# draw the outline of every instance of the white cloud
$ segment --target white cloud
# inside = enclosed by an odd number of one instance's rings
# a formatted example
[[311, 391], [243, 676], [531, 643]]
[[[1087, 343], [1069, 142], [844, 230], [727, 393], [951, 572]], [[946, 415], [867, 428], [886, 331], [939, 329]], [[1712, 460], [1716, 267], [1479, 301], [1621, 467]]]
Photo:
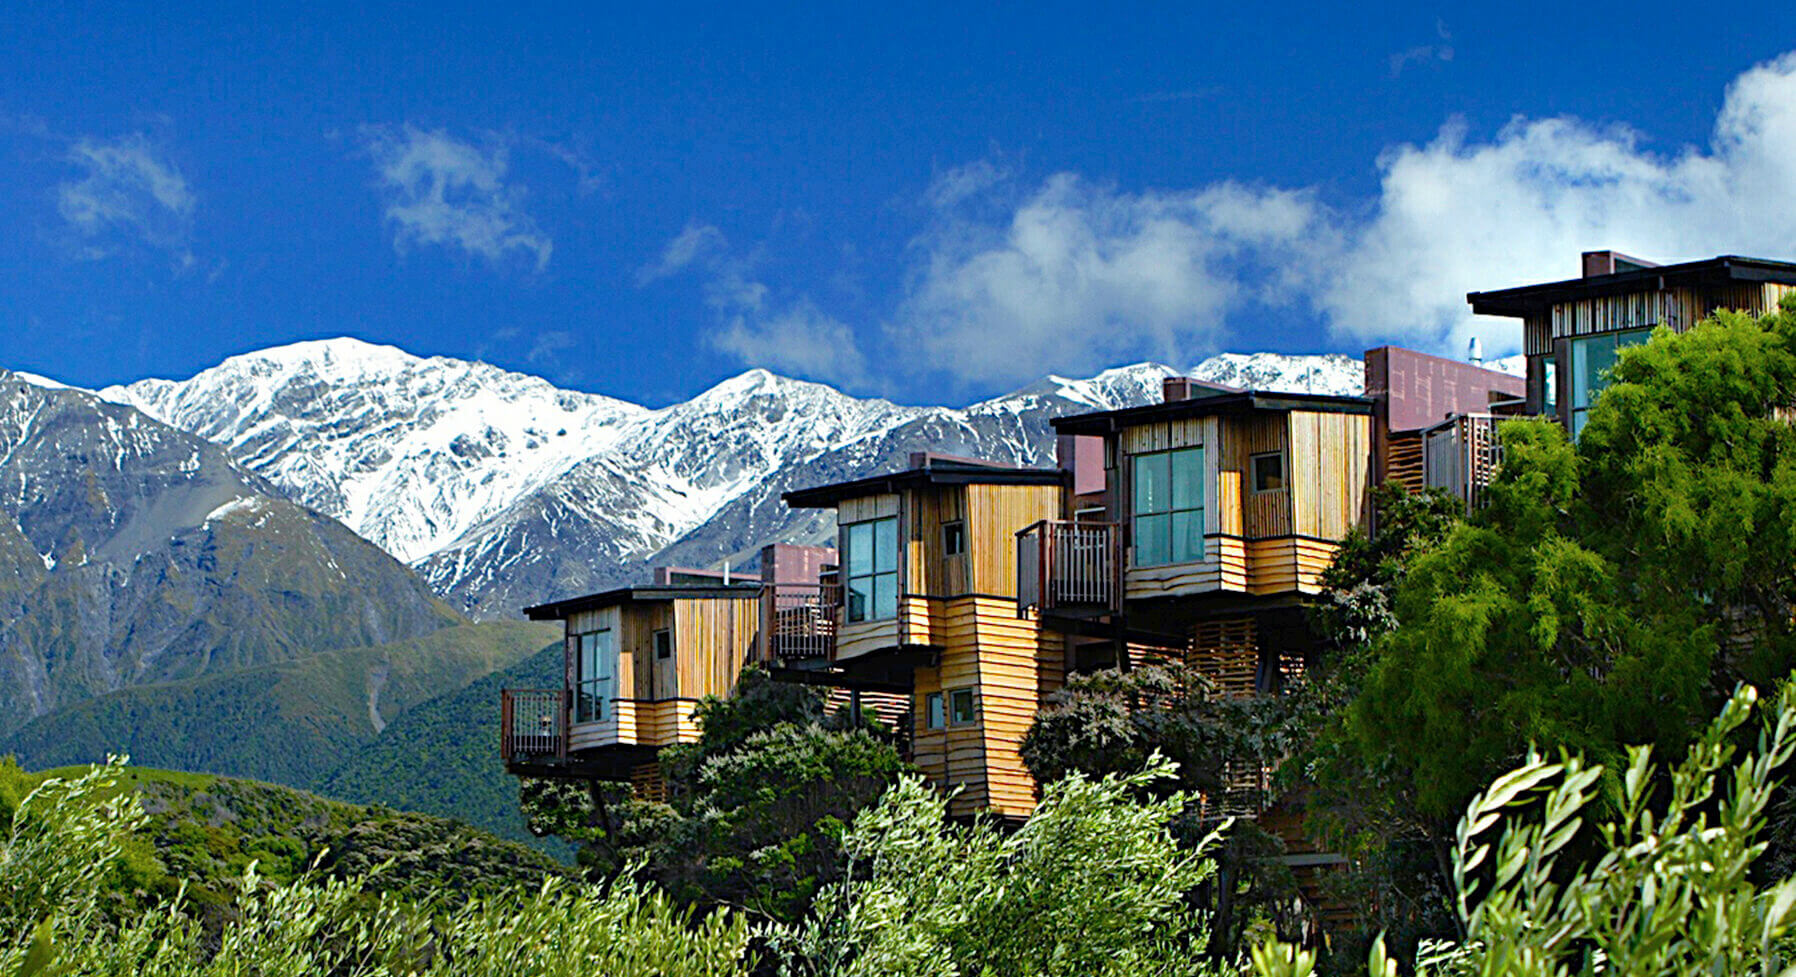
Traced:
[[868, 382], [867, 362], [851, 327], [821, 311], [807, 298], [803, 298], [772, 314], [762, 314], [757, 307], [729, 315], [712, 338], [715, 346], [745, 363], [787, 373], [857, 385]]
[[1230, 312], [1275, 292], [1264, 287], [1266, 276], [1280, 273], [1260, 263], [1291, 242], [1322, 233], [1314, 226], [1318, 210], [1309, 193], [1256, 189], [1229, 182], [1188, 192], [1128, 194], [1090, 184], [1069, 173], [1051, 177], [996, 227], [967, 216], [960, 204], [991, 186], [983, 169], [977, 174], [949, 173], [927, 197], [939, 205], [935, 225], [912, 243], [919, 265], [889, 333], [894, 345], [922, 356], [925, 365], [977, 383], [1020, 380], [1054, 370], [1085, 371], [1144, 355], [1177, 359], [1220, 342]]
[[776, 305], [769, 299], [773, 291], [753, 275], [754, 257], [734, 255], [724, 234], [713, 225], [692, 223], [666, 245], [658, 259], [638, 271], [637, 281], [640, 287], [691, 269], [703, 274], [705, 302], [715, 313], [718, 325], [708, 338], [712, 347], [749, 365], [837, 383], [863, 384], [869, 377], [859, 339], [852, 327], [824, 312], [805, 294]]
[[58, 186], [58, 212], [81, 241], [80, 252], [84, 257], [99, 258], [113, 254], [122, 243], [142, 244], [172, 254], [178, 271], [195, 264], [189, 246], [197, 197], [179, 168], [161, 148], [140, 132], [107, 141], [85, 138], [73, 142], [65, 160], [82, 171], [82, 177]]
[[525, 188], [506, 180], [509, 164], [507, 144], [494, 138], [484, 146], [454, 138], [443, 130], [423, 130], [408, 124], [400, 128], [370, 127], [362, 130], [366, 148], [375, 163], [378, 184], [385, 202], [384, 216], [394, 229], [394, 247], [402, 252], [415, 244], [458, 248], [497, 264], [515, 252], [531, 261], [539, 271], [548, 265], [554, 242], [523, 209]]
[[1664, 263], [1732, 253], [1796, 258], [1796, 52], [1746, 71], [1729, 88], [1708, 146], [1654, 152], [1639, 131], [1566, 118], [1516, 119], [1484, 141], [1450, 120], [1428, 144], [1394, 146], [1379, 157], [1380, 190], [1375, 201], [1330, 208], [1313, 189], [1254, 188], [1228, 182], [1180, 191], [1120, 192], [1062, 172], [993, 215], [980, 205], [1013, 198], [1005, 177], [987, 165], [947, 175], [925, 195], [937, 222], [913, 242], [915, 267], [888, 336], [917, 372], [937, 371], [983, 384], [1027, 380], [1049, 370], [1082, 371], [1148, 356], [1186, 363], [1224, 343], [1252, 345], [1252, 312], [1277, 304], [1314, 315], [1338, 344], [1400, 343], [1457, 356], [1475, 334], [1493, 358], [1519, 349], [1519, 327], [1513, 320], [1473, 317], [1465, 293], [1577, 276], [1580, 251], [1609, 248]]
[[1440, 42], [1415, 46], [1389, 56], [1390, 76], [1395, 79], [1400, 76], [1404, 68], [1412, 64], [1424, 64], [1435, 61], [1448, 62], [1453, 60], [1455, 52], [1451, 44], [1452, 36], [1445, 23], [1437, 17], [1436, 32]]
[[1379, 205], [1367, 224], [1354, 229], [1347, 247], [1329, 258], [1317, 280], [1317, 307], [1338, 336], [1361, 341], [1395, 339], [1437, 348], [1463, 348], [1467, 336], [1481, 335], [1493, 356], [1514, 349], [1518, 340], [1513, 322], [1474, 319], [1464, 301], [1465, 292], [1574, 277], [1580, 251], [1610, 248], [1651, 260], [1674, 261], [1737, 253], [1774, 257], [1796, 257], [1796, 55], [1788, 55], [1744, 73], [1730, 86], [1709, 146], [1663, 154], [1644, 149], [1642, 136], [1630, 129], [1597, 126], [1567, 118], [1513, 121], [1487, 143], [1468, 139], [1462, 126], [1450, 123], [1430, 144], [1395, 148], [1383, 155]]
[[696, 261], [719, 253], [728, 246], [724, 236], [715, 226], [695, 223], [690, 224], [664, 248], [660, 258], [637, 271], [637, 284], [641, 286], [678, 274]]

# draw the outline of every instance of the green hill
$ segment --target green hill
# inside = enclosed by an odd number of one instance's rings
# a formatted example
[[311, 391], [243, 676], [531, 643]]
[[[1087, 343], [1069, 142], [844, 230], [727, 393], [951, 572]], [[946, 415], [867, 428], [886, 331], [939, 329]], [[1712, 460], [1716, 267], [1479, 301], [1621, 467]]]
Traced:
[[[332, 651], [296, 660], [174, 682], [124, 689], [43, 715], [0, 741], [0, 753], [13, 752], [26, 767], [51, 767], [98, 762], [118, 752], [151, 766], [252, 778], [313, 789], [333, 771], [375, 743], [384, 728], [408, 710], [526, 658], [559, 637], [555, 626], [523, 622], [495, 622], [452, 627], [398, 643]], [[370, 800], [386, 800], [378, 790], [364, 792]], [[451, 808], [438, 813], [467, 817]], [[496, 743], [496, 731], [482, 742]]]
[[[149, 819], [140, 836], [145, 846], [128, 856], [125, 887], [141, 894], [168, 895], [182, 882], [198, 903], [216, 905], [229, 902], [248, 862], [256, 860], [258, 873], [275, 882], [287, 882], [311, 867], [332, 877], [361, 876], [383, 865], [370, 888], [408, 890], [440, 898], [464, 897], [517, 885], [535, 885], [546, 875], [568, 871], [543, 854], [448, 819], [329, 800], [299, 790], [249, 780], [130, 767], [119, 786], [136, 792]], [[15, 763], [0, 758], [0, 831], [10, 823], [12, 807], [37, 783], [50, 776], [80, 776], [86, 766], [28, 773]]]
[[378, 802], [409, 810], [459, 818], [502, 837], [526, 842], [564, 856], [566, 848], [550, 839], [533, 839], [527, 832], [518, 809], [517, 781], [506, 772], [498, 753], [500, 689], [507, 687], [526, 688], [559, 687], [562, 681], [563, 654], [558, 643], [511, 667], [419, 705], [399, 716], [370, 744], [358, 751], [316, 787], [322, 794], [354, 801]]

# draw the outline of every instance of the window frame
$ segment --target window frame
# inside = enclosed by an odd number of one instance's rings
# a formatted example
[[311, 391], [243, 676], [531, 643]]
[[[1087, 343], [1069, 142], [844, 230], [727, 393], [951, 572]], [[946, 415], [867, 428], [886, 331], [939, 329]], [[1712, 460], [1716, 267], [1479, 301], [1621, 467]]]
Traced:
[[946, 728], [946, 708], [943, 691], [938, 691], [924, 693], [923, 719], [925, 730], [938, 730]]
[[[1130, 456], [1131, 474], [1130, 513], [1131, 567], [1150, 568], [1203, 562], [1207, 555], [1207, 542], [1204, 537], [1207, 499], [1205, 448], [1201, 444], [1157, 451], [1136, 453]], [[1151, 474], [1144, 466], [1166, 458], [1165, 507], [1143, 510], [1143, 493]], [[1195, 464], [1195, 483], [1181, 492], [1182, 482], [1176, 477], [1178, 456], [1189, 455]], [[1180, 549], [1177, 526], [1183, 516], [1189, 531], [1191, 521], [1195, 521], [1195, 552]], [[1164, 533], [1163, 558], [1153, 558], [1160, 550], [1146, 550], [1143, 542]], [[1195, 495], [1195, 503], [1183, 505], [1179, 504], [1180, 494]], [[1160, 529], [1151, 520], [1163, 520], [1166, 528]], [[1151, 532], [1144, 529], [1144, 523], [1156, 526]]]
[[[608, 700], [614, 697], [615, 688], [617, 678], [618, 660], [614, 628], [598, 628], [575, 633], [575, 669], [573, 693], [573, 724], [604, 722], [608, 712]], [[586, 642], [590, 638], [594, 646], [589, 653]], [[589, 670], [600, 674], [589, 675]]]
[[[1619, 360], [1622, 349], [1650, 342], [1654, 326], [1615, 330], [1570, 338], [1568, 356], [1571, 361], [1571, 390], [1567, 406], [1567, 424], [1574, 442], [1579, 436], [1597, 399], [1609, 385], [1608, 373]], [[1609, 365], [1601, 368], [1595, 378], [1586, 375], [1589, 371], [1588, 359], [1598, 343], [1607, 343], [1610, 347]]]
[[[1288, 467], [1285, 462], [1285, 452], [1281, 450], [1256, 453], [1249, 456], [1249, 474], [1252, 493], [1256, 495], [1284, 491], [1289, 487], [1289, 476]], [[1263, 488], [1260, 484], [1260, 465], [1262, 460], [1272, 459], [1277, 461], [1279, 468], [1277, 486]]]
[[[945, 557], [965, 556], [967, 549], [966, 523], [964, 519], [947, 521], [942, 524], [942, 551]], [[951, 542], [959, 544], [952, 547]]]
[[[885, 516], [843, 524], [840, 529], [842, 556], [839, 578], [843, 586], [844, 621], [850, 624], [870, 623], [895, 619], [897, 615], [898, 593], [898, 556], [903, 544], [897, 539], [897, 516]], [[856, 529], [866, 526], [872, 552], [868, 559], [867, 570], [860, 573], [854, 572], [857, 548], [853, 542]], [[881, 546], [882, 536], [891, 542], [890, 565], [882, 569], [882, 558], [887, 555]], [[856, 603], [856, 581], [865, 581], [865, 606]], [[890, 602], [882, 607], [880, 585], [882, 580], [887, 582]], [[882, 533], [881, 526], [889, 526], [889, 532]]]
[[651, 639], [654, 657], [656, 661], [670, 660], [673, 656], [672, 629], [663, 628], [653, 630]]
[[[975, 687], [964, 687], [947, 691], [947, 707], [945, 719], [948, 727], [961, 727], [978, 724], [978, 699]], [[966, 719], [959, 718], [959, 701], [963, 694], [966, 698], [967, 708]]]

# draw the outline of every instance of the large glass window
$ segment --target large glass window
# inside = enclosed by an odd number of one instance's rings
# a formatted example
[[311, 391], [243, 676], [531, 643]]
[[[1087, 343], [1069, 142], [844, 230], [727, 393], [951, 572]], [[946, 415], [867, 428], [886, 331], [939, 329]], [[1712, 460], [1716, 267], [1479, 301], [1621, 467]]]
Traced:
[[1651, 329], [1641, 329], [1599, 335], [1573, 340], [1571, 344], [1571, 431], [1574, 439], [1580, 434], [1588, 418], [1588, 413], [1597, 396], [1609, 383], [1608, 373], [1618, 360], [1620, 348], [1646, 343], [1651, 337]]
[[612, 630], [607, 629], [579, 634], [576, 638], [576, 683], [574, 709], [576, 723], [601, 721], [606, 717], [615, 694], [617, 663], [617, 652]]
[[1541, 413], [1551, 416], [1558, 413], [1558, 392], [1557, 361], [1555, 356], [1542, 357], [1542, 408]]
[[848, 622], [857, 622], [895, 618], [897, 603], [897, 561], [898, 539], [896, 518], [884, 518], [849, 524], [843, 527], [844, 570]]
[[1134, 459], [1133, 541], [1135, 566], [1153, 566], [1200, 561], [1204, 554], [1203, 534], [1204, 508], [1203, 475], [1203, 449], [1199, 447], [1136, 455]]

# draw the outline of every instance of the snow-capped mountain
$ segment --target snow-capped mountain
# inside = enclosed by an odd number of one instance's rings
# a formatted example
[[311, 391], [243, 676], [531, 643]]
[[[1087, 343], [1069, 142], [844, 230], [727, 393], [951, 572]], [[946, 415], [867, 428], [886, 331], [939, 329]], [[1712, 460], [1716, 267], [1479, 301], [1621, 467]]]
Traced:
[[[725, 381], [687, 402], [653, 410], [606, 397], [556, 388], [544, 380], [479, 363], [419, 356], [346, 338], [295, 344], [238, 356], [185, 381], [147, 380], [102, 391], [102, 395], [224, 446], [238, 462], [418, 568], [438, 590], [478, 617], [514, 616], [521, 606], [636, 580], [651, 561], [704, 565], [749, 559], [768, 540], [822, 538], [830, 528], [826, 514], [787, 511], [778, 495], [794, 488], [901, 467], [910, 451], [930, 450], [1020, 464], [1052, 464], [1051, 416], [1152, 402], [1172, 367], [1140, 363], [1081, 380], [1050, 376], [1016, 392], [962, 408], [898, 405], [756, 370]], [[1199, 379], [1266, 390], [1357, 394], [1362, 383], [1359, 361], [1345, 357], [1263, 354], [1214, 356], [1187, 371]]]

